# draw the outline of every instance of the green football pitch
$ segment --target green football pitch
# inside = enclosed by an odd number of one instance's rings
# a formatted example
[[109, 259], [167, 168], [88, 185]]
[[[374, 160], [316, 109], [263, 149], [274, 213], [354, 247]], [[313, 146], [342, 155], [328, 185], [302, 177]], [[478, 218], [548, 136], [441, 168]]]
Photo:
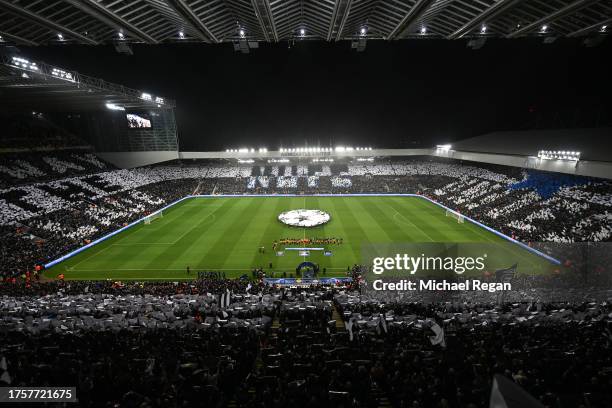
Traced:
[[[149, 224], [140, 223], [49, 268], [45, 275], [51, 278], [63, 273], [66, 279], [161, 280], [195, 279], [198, 271], [223, 271], [227, 277], [251, 276], [250, 272], [253, 268], [262, 267], [268, 276], [280, 277], [284, 271], [289, 277], [303, 260], [315, 263], [329, 277], [345, 276], [348, 266], [363, 263], [362, 250], [372, 244], [395, 245], [438, 242], [447, 243], [457, 242], [492, 244], [500, 246], [498, 253], [487, 267], [491, 269], [501, 269], [517, 263], [519, 273], [542, 273], [550, 267], [550, 262], [470, 222], [458, 223], [456, 219], [447, 216], [444, 209], [422, 198], [394, 196], [311, 196], [275, 197], [252, 196], [248, 197], [196, 197], [184, 200], [163, 212], [163, 217], [155, 219]], [[322, 251], [311, 251], [308, 257], [300, 256], [299, 251], [285, 251], [281, 256], [272, 249], [272, 242], [285, 238], [342, 238], [342, 244], [323, 245], [309, 244], [331, 252], [331, 257]], [[323, 210], [332, 216], [326, 225], [311, 228], [289, 227], [276, 219], [281, 212], [301, 208]]]

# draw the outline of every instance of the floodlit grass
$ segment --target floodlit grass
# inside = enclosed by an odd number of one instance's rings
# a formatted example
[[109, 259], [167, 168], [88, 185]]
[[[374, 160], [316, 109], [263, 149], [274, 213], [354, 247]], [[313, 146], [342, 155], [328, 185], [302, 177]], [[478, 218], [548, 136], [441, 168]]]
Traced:
[[[290, 197], [205, 197], [188, 199], [163, 212], [163, 217], [155, 220], [149, 225], [139, 224], [49, 269], [46, 273], [50, 278], [64, 272], [66, 279], [163, 280], [194, 279], [198, 271], [223, 270], [227, 277], [251, 276], [249, 271], [255, 267], [263, 267], [267, 274], [279, 277], [282, 272], [294, 273], [297, 265], [305, 259], [326, 269], [326, 276], [344, 276], [348, 267], [362, 262], [362, 248], [368, 244], [394, 244], [440, 242], [447, 243], [458, 242], [491, 243], [499, 245], [500, 249], [488, 265], [491, 271], [519, 263], [518, 273], [543, 273], [550, 266], [548, 262], [478, 226], [468, 222], [459, 224], [454, 218], [446, 217], [444, 209], [418, 197], [371, 196], [367, 197], [348, 196], [326, 197], [312, 196]], [[343, 244], [326, 246], [334, 255], [326, 256], [321, 252], [313, 252], [305, 258], [294, 252], [287, 251], [280, 257], [272, 250], [272, 242], [284, 238], [299, 238], [304, 237], [334, 237], [343, 239]], [[277, 220], [278, 213], [297, 208], [320, 209], [331, 214], [331, 221], [323, 226], [307, 229], [286, 226]], [[260, 254], [258, 248], [265, 247], [265, 254]], [[188, 265], [191, 271], [189, 276], [186, 270]]]

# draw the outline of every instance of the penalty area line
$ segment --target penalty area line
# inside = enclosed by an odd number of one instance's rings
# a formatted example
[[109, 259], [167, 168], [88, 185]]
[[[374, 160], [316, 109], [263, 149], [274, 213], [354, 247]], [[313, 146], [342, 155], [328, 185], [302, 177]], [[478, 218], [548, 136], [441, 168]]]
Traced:
[[172, 245], [175, 243], [173, 242], [137, 242], [135, 243], [118, 243], [110, 245], [112, 246], [132, 246], [151, 245]]
[[[424, 235], [432, 242], [436, 242], [429, 234], [415, 224], [402, 214], [393, 207], [391, 206], [395, 211], [395, 213], [393, 217], [394, 220], [399, 222], [405, 225], [409, 225], [413, 227]], [[400, 217], [400, 219], [397, 218], [398, 214]]]

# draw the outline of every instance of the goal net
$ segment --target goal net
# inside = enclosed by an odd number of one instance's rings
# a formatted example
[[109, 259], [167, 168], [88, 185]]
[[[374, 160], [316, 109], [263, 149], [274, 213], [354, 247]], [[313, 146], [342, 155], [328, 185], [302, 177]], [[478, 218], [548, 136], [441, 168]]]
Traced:
[[464, 221], [464, 216], [457, 212], [450, 210], [447, 209], [446, 211], [446, 215], [447, 217], [451, 217], [456, 219], [458, 223], [463, 223]]
[[144, 224], [151, 224], [152, 221], [158, 218], [162, 218], [163, 216], [163, 212], [159, 211], [144, 218]]

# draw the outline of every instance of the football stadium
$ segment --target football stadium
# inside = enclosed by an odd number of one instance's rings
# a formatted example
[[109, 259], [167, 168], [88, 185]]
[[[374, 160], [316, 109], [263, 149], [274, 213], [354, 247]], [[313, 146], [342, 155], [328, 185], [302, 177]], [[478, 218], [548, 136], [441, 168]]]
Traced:
[[[524, 272], [532, 274], [547, 270], [546, 266], [556, 262], [540, 258], [516, 244], [507, 244], [496, 235], [474, 224], [458, 221], [456, 217], [446, 216], [446, 211], [419, 197], [374, 195], [366, 196], [304, 196], [282, 196], [195, 197], [185, 200], [152, 216], [155, 221], [148, 219], [100, 244], [48, 269], [47, 275], [64, 274], [66, 279], [109, 279], [126, 280], [193, 279], [190, 271], [221, 271], [226, 277], [239, 278], [253, 268], [266, 269], [266, 274], [273, 278], [277, 275], [287, 277], [287, 271], [294, 271], [295, 265], [307, 260], [317, 264], [322, 276], [344, 277], [351, 266], [362, 262], [361, 247], [369, 242], [388, 244], [399, 242], [453, 242], [494, 243], [497, 269], [516, 263], [525, 266]], [[299, 227], [276, 220], [284, 212], [310, 208], [320, 210], [330, 215], [330, 220], [316, 227]]]
[[307, 408], [612, 408], [612, 85], [609, 66], [612, 2], [601, 0], [0, 0], [0, 406]]

